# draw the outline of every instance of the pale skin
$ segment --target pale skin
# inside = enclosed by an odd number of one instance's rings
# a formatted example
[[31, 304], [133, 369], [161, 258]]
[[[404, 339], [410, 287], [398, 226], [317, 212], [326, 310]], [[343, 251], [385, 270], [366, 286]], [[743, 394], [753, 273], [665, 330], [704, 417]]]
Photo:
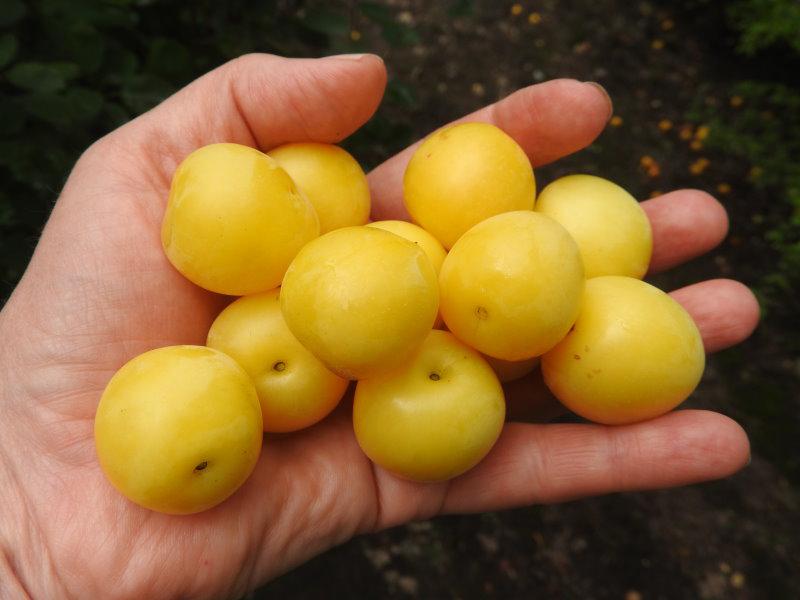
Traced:
[[[204, 144], [226, 141], [252, 145], [265, 150], [290, 141], [339, 142], [363, 124], [379, 105], [386, 79], [383, 61], [372, 55], [301, 61], [251, 54], [203, 76], [153, 110], [96, 142], [78, 161], [57, 202], [26, 273], [0, 314], [0, 579], [0, 597], [236, 597], [352, 536], [439, 514], [475, 512], [630, 490], [664, 488], [728, 476], [747, 464], [750, 450], [745, 432], [728, 417], [707, 411], [681, 410], [645, 423], [614, 428], [580, 424], [508, 423], [496, 447], [479, 467], [448, 483], [422, 484], [403, 481], [373, 466], [357, 448], [347, 405], [313, 428], [287, 436], [267, 436], [255, 474], [234, 497], [210, 511], [182, 518], [158, 514], [131, 504], [110, 486], [98, 467], [93, 440], [93, 417], [101, 393], [112, 374], [134, 355], [163, 345], [204, 343], [208, 327], [227, 300], [186, 282], [167, 262], [160, 246], [159, 229], [173, 169], [189, 152]], [[612, 111], [609, 99], [597, 86], [560, 79], [526, 88], [465, 118], [496, 123], [521, 143], [536, 167], [585, 147], [602, 131]], [[652, 272], [673, 267], [718, 245], [728, 229], [725, 211], [710, 195], [683, 189], [643, 203], [655, 233]], [[758, 306], [748, 288], [734, 281], [713, 279], [672, 293], [696, 320], [709, 353], [745, 340], [758, 322]], [[404, 151], [370, 173], [375, 219], [403, 218], [400, 179], [410, 151]]]

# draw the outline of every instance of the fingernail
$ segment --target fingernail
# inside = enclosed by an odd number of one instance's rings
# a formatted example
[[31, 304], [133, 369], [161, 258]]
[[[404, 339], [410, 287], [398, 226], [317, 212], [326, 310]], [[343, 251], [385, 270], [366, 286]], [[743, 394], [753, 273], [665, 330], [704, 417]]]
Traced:
[[613, 114], [613, 102], [608, 92], [602, 85], [597, 82], [593, 81], [585, 81], [585, 83], [594, 87], [600, 91], [605, 97], [608, 103], [609, 109], [608, 116], [607, 120], [610, 120]]
[[752, 454], [748, 456], [748, 458], [747, 462], [745, 466], [747, 467], [748, 466], [752, 463]]
[[370, 56], [380, 59], [382, 62], [382, 59], [378, 55], [365, 53], [358, 53], [356, 54], [346, 54], [334, 55], [327, 57], [336, 59], [358, 61], [365, 57]]

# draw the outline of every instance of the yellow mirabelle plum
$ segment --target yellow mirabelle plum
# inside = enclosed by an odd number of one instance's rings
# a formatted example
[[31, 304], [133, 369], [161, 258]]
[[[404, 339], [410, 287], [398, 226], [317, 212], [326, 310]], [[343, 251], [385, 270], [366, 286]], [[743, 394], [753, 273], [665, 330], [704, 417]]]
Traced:
[[605, 179], [589, 175], [569, 175], [556, 180], [543, 189], [538, 197], [535, 210], [553, 218], [566, 228], [580, 248], [587, 279], [605, 275], [619, 275], [640, 278], [647, 272], [652, 252], [652, 237], [649, 219], [635, 198], [621, 187]]
[[189, 280], [206, 289], [223, 294], [244, 295], [269, 290], [278, 286], [288, 265], [302, 246], [319, 235], [319, 221], [312, 205], [298, 190], [286, 172], [270, 157], [252, 148], [236, 144], [222, 143], [205, 146], [193, 152], [180, 164], [174, 175], [161, 232], [162, 245], [169, 261]]
[[335, 408], [348, 386], [348, 381], [331, 372], [295, 338], [285, 323], [280, 309], [279, 288], [271, 291], [240, 298], [224, 309], [213, 323], [208, 334], [208, 346], [221, 351], [235, 359], [247, 372], [255, 384], [261, 405], [265, 432], [287, 432], [305, 428], [321, 420]]
[[522, 378], [535, 369], [539, 364], [540, 359], [536, 357], [519, 361], [509, 361], [492, 357], [484, 354], [483, 357], [489, 364], [495, 372], [501, 383], [507, 383]]
[[695, 389], [703, 373], [705, 361], [703, 343], [696, 325], [682, 306], [662, 291], [638, 279], [618, 276], [606, 276], [588, 280], [580, 314], [572, 331], [554, 348], [542, 357], [542, 370], [546, 384], [566, 407], [585, 418], [604, 424], [624, 424], [645, 420], [664, 414], [678, 405]]
[[155, 511], [176, 514], [187, 514], [202, 511], [222, 502], [237, 490], [254, 470], [262, 443], [262, 419], [256, 391], [248, 375], [233, 359], [219, 351], [199, 346], [172, 346], [149, 351], [130, 360], [112, 377], [101, 398], [95, 418], [95, 442], [101, 467], [113, 485], [133, 502]]
[[310, 142], [285, 144], [268, 152], [290, 176], [297, 186], [312, 203], [319, 217], [321, 234], [342, 227], [367, 224], [370, 212], [370, 194], [366, 176], [359, 164], [347, 151], [336, 145]]
[[552, 219], [533, 211], [515, 211], [494, 216], [475, 226], [462, 236], [445, 259], [440, 275], [441, 313], [448, 328], [460, 339], [484, 354], [509, 361], [520, 361], [541, 355], [562, 339], [577, 318], [584, 285], [583, 268], [577, 246], [565, 229]]
[[428, 257], [438, 277], [443, 262], [447, 254], [440, 242], [431, 234], [419, 226], [406, 221], [396, 220], [386, 220], [369, 223], [367, 226], [385, 230], [400, 236], [418, 245], [425, 253]]
[[[447, 254], [440, 242], [432, 235], [417, 225], [405, 221], [397, 220], [386, 220], [369, 223], [367, 226], [382, 229], [403, 237], [416, 244], [423, 250], [430, 260], [437, 276], [438, 277], [443, 261]], [[439, 329], [443, 326], [443, 321], [439, 313], [432, 327]]]
[[372, 227], [359, 226], [334, 230], [313, 241], [301, 250], [287, 271], [280, 293], [283, 315], [287, 325], [297, 339], [335, 373], [350, 379], [364, 379], [405, 362], [424, 340], [437, 315], [439, 297], [436, 275], [430, 261], [419, 246], [397, 235]]
[[433, 330], [411, 361], [393, 371], [357, 383], [353, 409], [354, 429], [358, 442], [365, 453], [372, 461], [389, 471], [406, 478], [421, 481], [440, 481], [454, 477], [472, 468], [489, 452], [501, 433], [505, 412], [505, 406], [502, 388], [492, 369], [477, 352], [457, 340], [451, 333]]
[[505, 212], [532, 209], [535, 201], [535, 182], [532, 167], [524, 151], [511, 137], [495, 126], [484, 123], [466, 123], [445, 127], [435, 132], [423, 141], [410, 160], [404, 176], [404, 203], [413, 220], [437, 238], [447, 249], [451, 248], [458, 238], [471, 227], [491, 216]]

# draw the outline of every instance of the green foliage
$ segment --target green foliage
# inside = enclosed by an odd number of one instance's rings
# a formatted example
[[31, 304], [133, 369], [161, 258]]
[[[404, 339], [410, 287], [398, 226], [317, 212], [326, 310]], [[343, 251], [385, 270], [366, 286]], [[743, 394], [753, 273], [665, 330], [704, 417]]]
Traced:
[[[724, 154], [741, 158], [751, 166], [749, 181], [755, 188], [765, 190], [773, 199], [765, 213], [752, 216], [766, 227], [765, 239], [775, 252], [777, 262], [761, 277], [757, 292], [765, 307], [785, 313], [800, 310], [795, 290], [800, 289], [800, 163], [797, 159], [800, 154], [800, 90], [784, 82], [743, 80], [731, 88], [731, 96], [736, 97], [741, 107], [722, 110], [705, 105], [699, 100], [689, 118], [710, 126], [711, 133], [706, 143]], [[764, 59], [763, 52], [781, 50], [796, 61], [800, 56], [800, 3], [795, 0], [736, 0], [725, 7], [729, 24], [738, 34], [737, 51], [755, 60]], [[698, 99], [706, 95], [698, 93]]]
[[740, 32], [738, 47], [743, 53], [751, 55], [762, 49], [781, 43], [786, 44], [796, 52], [800, 53], [800, 3], [796, 0], [737, 0], [728, 6], [728, 17], [734, 28]]
[[[80, 153], [97, 138], [152, 107], [197, 76], [240, 54], [257, 51], [302, 57], [359, 51], [382, 44], [395, 45], [417, 42], [416, 33], [384, 6], [372, 3], [289, 0], [197, 0], [190, 2], [165, 0], [4, 0], [0, 18], [0, 175], [0, 298], [4, 297], [19, 278], [44, 221], [68, 173]], [[401, 123], [391, 123], [379, 114], [364, 134], [352, 144], [366, 146], [366, 134], [392, 150], [409, 139], [410, 133]], [[404, 106], [415, 101], [412, 90], [390, 81], [387, 103]]]
[[768, 226], [766, 238], [778, 257], [777, 263], [762, 278], [759, 286], [762, 298], [769, 304], [798, 304], [789, 300], [795, 296], [792, 290], [800, 289], [800, 162], [796, 161], [800, 153], [800, 92], [790, 87], [775, 83], [747, 81], [737, 84], [732, 91], [732, 95], [741, 99], [741, 108], [722, 111], [706, 107], [693, 111], [693, 119], [711, 126], [707, 146], [744, 159], [751, 167], [749, 179], [753, 186], [769, 191], [774, 198], [767, 215], [754, 216], [758, 219], [765, 219]]

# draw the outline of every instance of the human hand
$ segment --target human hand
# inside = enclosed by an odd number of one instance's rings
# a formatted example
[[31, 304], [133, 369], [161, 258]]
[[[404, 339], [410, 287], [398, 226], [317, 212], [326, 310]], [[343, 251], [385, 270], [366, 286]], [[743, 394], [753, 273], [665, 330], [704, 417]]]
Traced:
[[[134, 355], [163, 345], [204, 343], [208, 327], [227, 299], [193, 286], [169, 265], [161, 248], [159, 230], [173, 170], [188, 153], [201, 145], [228, 140], [266, 150], [288, 141], [339, 142], [371, 117], [382, 96], [386, 75], [382, 61], [371, 55], [300, 61], [253, 54], [234, 61], [202, 77], [154, 109], [95, 143], [78, 161], [54, 209], [24, 277], [0, 314], [0, 400], [4, 417], [0, 425], [0, 582], [36, 597], [236, 597], [322, 551], [359, 534], [443, 513], [472, 512], [627, 490], [667, 487], [726, 476], [745, 465], [750, 452], [743, 430], [724, 415], [683, 409], [645, 423], [626, 426], [508, 424], [494, 450], [477, 468], [450, 482], [424, 485], [399, 479], [368, 462], [354, 439], [348, 402], [317, 426], [291, 435], [268, 435], [254, 474], [231, 499], [205, 513], [179, 517], [150, 512], [129, 502], [110, 486], [98, 467], [93, 440], [93, 418], [101, 393], [113, 373]], [[585, 147], [603, 130], [612, 108], [606, 95], [595, 86], [562, 79], [529, 87], [466, 118], [496, 123], [516, 139], [538, 166]], [[668, 268], [713, 248], [726, 234], [727, 218], [720, 204], [702, 192], [683, 190], [644, 203], [654, 232], [653, 271]], [[710, 352], [746, 339], [759, 319], [753, 296], [743, 285], [719, 279], [684, 288], [672, 294], [694, 316]], [[401, 174], [411, 154], [408, 149], [370, 173], [375, 219], [403, 217]]]

